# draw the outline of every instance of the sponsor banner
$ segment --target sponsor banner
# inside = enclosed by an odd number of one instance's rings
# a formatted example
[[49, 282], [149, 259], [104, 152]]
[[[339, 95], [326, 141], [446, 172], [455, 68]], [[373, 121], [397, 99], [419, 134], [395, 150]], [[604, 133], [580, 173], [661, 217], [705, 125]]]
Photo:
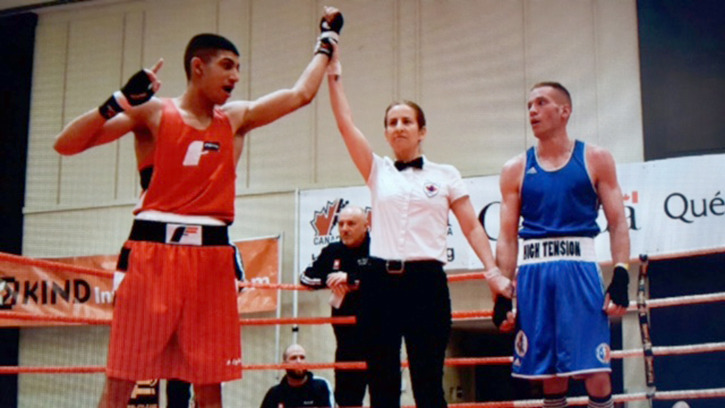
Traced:
[[[235, 242], [242, 256], [245, 272], [245, 280], [253, 283], [272, 284], [279, 283], [281, 250], [279, 237], [261, 239], [255, 239]], [[238, 297], [238, 310], [240, 314], [261, 312], [276, 311], [278, 302], [278, 290], [245, 288]]]
[[[725, 155], [707, 155], [618, 165], [617, 170], [624, 201], [631, 242], [631, 259], [641, 254], [662, 255], [725, 247], [725, 184], [722, 175], [725, 171]], [[366, 186], [301, 191], [298, 219], [300, 235], [298, 264], [301, 270], [307, 267], [324, 246], [339, 239], [336, 224], [336, 213], [348, 203], [365, 207], [370, 205], [370, 195]], [[464, 178], [477, 215], [491, 241], [494, 251], [500, 228], [500, 203], [499, 176]], [[465, 239], [452, 212], [449, 218], [447, 270], [477, 270], [483, 267]], [[596, 259], [601, 262], [611, 261], [609, 237], [605, 215], [601, 209], [597, 222], [602, 232], [595, 239]]]
[[[112, 273], [104, 274], [87, 274], [55, 267], [33, 264], [28, 264], [17, 261], [4, 260], [0, 262], [0, 310], [11, 311], [49, 317], [71, 317], [101, 319], [110, 319], [113, 299], [112, 284]], [[76, 258], [80, 266], [96, 267], [102, 265], [115, 266], [115, 256], [101, 256]], [[0, 319], [0, 326], [50, 326], [62, 323], [19, 320]], [[74, 260], [63, 260], [71, 264]]]
[[[54, 262], [108, 271], [107, 275], [100, 273], [80, 273], [49, 265], [6, 260], [0, 260], [0, 310], [17, 312], [39, 316], [84, 318], [97, 319], [111, 319], [113, 299], [112, 281], [117, 255], [88, 256], [53, 259]], [[266, 283], [278, 283], [280, 263], [280, 237], [273, 237], [235, 242], [241, 253], [245, 268], [245, 276], [248, 281]], [[278, 295], [276, 290], [258, 290], [247, 288], [238, 297], [238, 309], [240, 314], [273, 311], [277, 309]], [[20, 320], [0, 318], [0, 327], [17, 326], [49, 326], [67, 324], [59, 322]]]

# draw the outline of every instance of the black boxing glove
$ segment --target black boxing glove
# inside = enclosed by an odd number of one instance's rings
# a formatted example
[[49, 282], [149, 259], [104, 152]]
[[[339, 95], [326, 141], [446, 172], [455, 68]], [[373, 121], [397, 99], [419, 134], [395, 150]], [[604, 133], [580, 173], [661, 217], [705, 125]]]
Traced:
[[612, 302], [618, 306], [625, 307], [625, 308], [629, 306], [629, 295], [628, 291], [629, 275], [626, 265], [619, 263], [614, 268], [612, 280], [607, 289], [607, 293], [608, 293]]
[[140, 70], [129, 79], [128, 81], [120, 90], [113, 93], [110, 98], [99, 107], [100, 114], [107, 120], [124, 111], [130, 108], [144, 103], [151, 99], [154, 94], [154, 82], [149, 70]]
[[512, 300], [504, 296], [497, 296], [494, 305], [492, 320], [496, 327], [500, 328], [501, 324], [507, 320], [507, 316], [508, 312], [512, 311], [513, 307]]
[[339, 11], [334, 14], [331, 22], [328, 22], [326, 18], [322, 17], [320, 24], [320, 29], [321, 33], [318, 39], [314, 52], [315, 54], [322, 53], [331, 57], [333, 53], [333, 43], [339, 43], [339, 35], [344, 22], [342, 14]]

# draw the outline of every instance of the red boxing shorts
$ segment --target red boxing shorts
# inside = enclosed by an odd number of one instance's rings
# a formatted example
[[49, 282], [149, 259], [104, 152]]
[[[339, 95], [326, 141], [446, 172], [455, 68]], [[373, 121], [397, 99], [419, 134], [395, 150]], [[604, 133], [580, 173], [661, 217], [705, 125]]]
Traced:
[[240, 328], [235, 285], [235, 253], [226, 236], [226, 227], [193, 226], [137, 220], [119, 258], [119, 270], [127, 272], [115, 295], [115, 300], [107, 366], [108, 377], [135, 381], [149, 379], [174, 378], [197, 384], [213, 384], [241, 378], [241, 355]]

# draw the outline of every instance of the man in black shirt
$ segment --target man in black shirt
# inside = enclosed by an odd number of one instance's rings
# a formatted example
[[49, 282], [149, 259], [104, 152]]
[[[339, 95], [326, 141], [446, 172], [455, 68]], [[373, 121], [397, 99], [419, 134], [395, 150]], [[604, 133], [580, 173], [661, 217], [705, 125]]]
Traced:
[[[328, 381], [315, 375], [304, 368], [288, 368], [280, 383], [270, 388], [261, 404], [261, 408], [278, 408], [315, 407], [335, 407], [335, 402]], [[283, 356], [284, 363], [288, 364], [305, 363], [306, 356], [304, 348], [296, 343], [286, 349]]]
[[[338, 227], [340, 240], [323, 248], [319, 256], [300, 276], [300, 282], [304, 285], [315, 289], [328, 288], [332, 290], [330, 301], [332, 308], [332, 316], [357, 316], [359, 308], [359, 294], [357, 290], [359, 284], [358, 265], [366, 262], [369, 254], [368, 218], [365, 210], [356, 206], [346, 206], [338, 215]], [[362, 370], [335, 370], [335, 399], [340, 407], [358, 407], [363, 405], [363, 399], [368, 381], [366, 372]], [[332, 325], [337, 343], [335, 362], [355, 361], [365, 362], [363, 336], [357, 325]]]

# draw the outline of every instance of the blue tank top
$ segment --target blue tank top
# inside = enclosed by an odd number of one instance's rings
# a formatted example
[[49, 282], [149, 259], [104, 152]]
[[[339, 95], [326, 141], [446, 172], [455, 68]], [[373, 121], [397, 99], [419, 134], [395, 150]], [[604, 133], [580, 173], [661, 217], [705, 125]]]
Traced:
[[571, 158], [562, 168], [554, 171], [544, 170], [538, 163], [534, 146], [527, 150], [526, 162], [521, 194], [521, 215], [524, 221], [518, 235], [524, 239], [569, 236], [594, 237], [601, 231], [596, 223], [600, 202], [586, 168], [585, 151], [585, 144], [577, 139]]

